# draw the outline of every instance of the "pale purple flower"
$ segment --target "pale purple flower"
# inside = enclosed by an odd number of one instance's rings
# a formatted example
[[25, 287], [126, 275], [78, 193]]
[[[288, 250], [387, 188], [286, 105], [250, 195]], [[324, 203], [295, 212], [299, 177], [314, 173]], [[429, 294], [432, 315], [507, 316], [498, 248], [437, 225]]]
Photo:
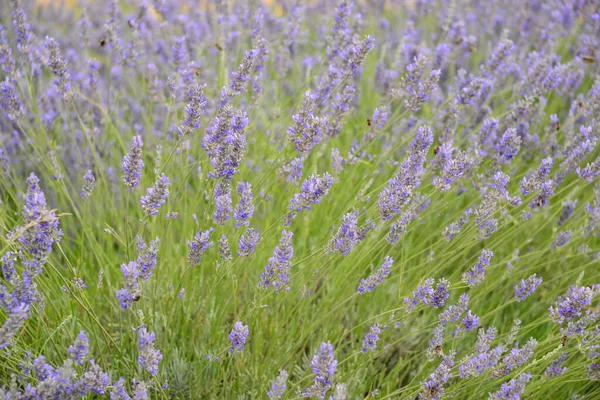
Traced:
[[146, 195], [141, 197], [141, 205], [144, 212], [147, 216], [154, 216], [158, 213], [161, 206], [165, 204], [168, 198], [170, 181], [168, 177], [163, 173], [157, 180], [154, 186], [147, 189]]
[[454, 365], [454, 353], [451, 353], [443, 358], [440, 364], [433, 373], [431, 373], [428, 379], [423, 382], [422, 389], [418, 396], [419, 399], [426, 400], [433, 400], [438, 399], [444, 396], [445, 392], [444, 386], [452, 376], [451, 370]]
[[381, 329], [378, 323], [376, 323], [370, 327], [368, 332], [365, 336], [363, 340], [363, 346], [361, 350], [363, 353], [367, 353], [369, 351], [373, 351], [377, 350], [377, 342], [379, 339], [379, 334], [381, 333]]
[[238, 245], [238, 250], [237, 255], [240, 256], [247, 257], [253, 253], [256, 247], [258, 240], [260, 236], [258, 232], [252, 228], [248, 228], [245, 234], [241, 236]]
[[294, 251], [292, 245], [292, 241], [293, 233], [285, 230], [283, 230], [279, 244], [275, 249], [265, 268], [265, 272], [262, 273], [260, 277], [259, 287], [274, 287], [277, 293], [283, 290], [289, 290], [290, 272]]
[[130, 189], [136, 188], [139, 184], [144, 165], [142, 148], [143, 144], [142, 137], [138, 135], [133, 137], [132, 146], [130, 152], [124, 157], [123, 164], [124, 175], [123, 178], [126, 186]]
[[485, 273], [486, 269], [490, 266], [491, 262], [491, 258], [493, 257], [493, 251], [485, 249], [482, 252], [476, 265], [462, 275], [462, 282], [470, 287], [475, 287], [479, 285], [484, 281], [485, 277]]
[[312, 397], [320, 399], [324, 399], [327, 392], [331, 387], [332, 380], [336, 372], [338, 363], [334, 356], [334, 347], [329, 343], [322, 342], [317, 354], [313, 358], [311, 364], [312, 369], [315, 376], [313, 385], [305, 391], [304, 396], [308, 397]]
[[561, 325], [572, 320], [574, 318], [581, 315], [583, 310], [590, 306], [593, 298], [597, 291], [591, 287], [579, 286], [573, 285], [568, 289], [566, 293], [558, 297], [553, 306], [549, 307], [550, 317], [556, 323]]
[[298, 213], [304, 210], [310, 210], [312, 205], [319, 204], [324, 196], [326, 196], [333, 185], [334, 180], [327, 172], [320, 176], [315, 173], [304, 181], [301, 187], [301, 192], [294, 195], [288, 206], [288, 214], [286, 217], [286, 225], [289, 226]]
[[404, 305], [407, 312], [413, 311], [417, 305], [422, 304], [438, 308], [443, 306], [449, 295], [448, 290], [450, 285], [449, 281], [442, 277], [434, 289], [435, 280], [432, 278], [428, 278], [420, 285], [419, 285], [410, 298], [404, 298]]
[[285, 393], [287, 388], [288, 372], [282, 369], [279, 373], [278, 377], [273, 382], [271, 388], [267, 393], [268, 398], [271, 400], [281, 400]]
[[502, 400], [519, 400], [527, 384], [530, 380], [532, 376], [530, 373], [524, 373], [511, 380], [507, 383], [503, 383], [500, 390], [494, 393], [490, 393], [489, 399]]
[[519, 301], [523, 301], [532, 294], [534, 293], [538, 286], [542, 283], [543, 279], [540, 277], [538, 278], [536, 274], [530, 276], [525, 280], [521, 280], [520, 285], [515, 285], [515, 296]]
[[378, 285], [382, 284], [387, 277], [390, 273], [391, 266], [394, 261], [392, 257], [386, 256], [380, 268], [378, 269], [367, 278], [366, 279], [362, 279], [358, 287], [358, 293], [363, 294], [373, 291]]
[[95, 178], [92, 172], [92, 170], [87, 170], [86, 174], [83, 177], [83, 182], [82, 191], [80, 195], [81, 199], [86, 199], [90, 197], [95, 187]]
[[230, 353], [235, 353], [233, 352], [239, 351], [239, 352], [243, 351], [245, 345], [249, 334], [249, 329], [247, 325], [244, 325], [239, 321], [235, 323], [233, 328], [229, 335], [229, 340], [231, 343]]
[[564, 374], [568, 370], [564, 365], [568, 355], [567, 353], [562, 353], [557, 359], [557, 360], [551, 363], [547, 368], [544, 373], [543, 377], [550, 379], [558, 377]]
[[89, 343], [88, 338], [84, 331], [81, 330], [75, 341], [73, 345], [68, 348], [69, 355], [73, 361], [82, 366], [89, 352]]
[[137, 329], [138, 333], [139, 347], [138, 363], [153, 376], [157, 374], [159, 362], [163, 357], [160, 351], [154, 348], [155, 335], [154, 332], [148, 332], [145, 326], [142, 326]]
[[237, 188], [237, 192], [240, 197], [240, 200], [235, 209], [234, 214], [236, 221], [235, 225], [238, 227], [243, 225], [244, 226], [249, 226], [249, 221], [252, 217], [254, 210], [252, 190], [252, 185], [247, 182], [239, 182]]
[[193, 266], [197, 265], [200, 263], [202, 255], [214, 244], [210, 239], [210, 235], [214, 229], [212, 227], [205, 231], [198, 231], [195, 236], [193, 240], [187, 242], [190, 248], [188, 256], [188, 263]]

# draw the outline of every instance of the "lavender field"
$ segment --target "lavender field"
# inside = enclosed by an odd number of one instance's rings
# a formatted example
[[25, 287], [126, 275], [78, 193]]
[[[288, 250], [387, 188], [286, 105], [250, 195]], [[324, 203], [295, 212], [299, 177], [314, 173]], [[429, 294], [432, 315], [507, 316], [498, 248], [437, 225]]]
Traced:
[[42, 7], [32, 0], [0, 0], [0, 397], [7, 399], [415, 399], [600, 399], [600, 53], [600, 3], [596, 0], [355, 0], [280, 1], [100, 0]]

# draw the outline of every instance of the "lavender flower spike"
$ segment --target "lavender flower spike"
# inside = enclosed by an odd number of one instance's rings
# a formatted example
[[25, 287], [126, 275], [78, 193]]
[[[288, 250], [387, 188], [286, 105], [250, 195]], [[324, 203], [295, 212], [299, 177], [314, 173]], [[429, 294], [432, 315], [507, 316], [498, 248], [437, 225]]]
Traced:
[[325, 173], [321, 176], [315, 173], [304, 181], [301, 187], [301, 193], [295, 194], [288, 206], [288, 214], [286, 218], [286, 225], [290, 225], [292, 221], [300, 211], [307, 209], [311, 209], [311, 205], [319, 204], [324, 196], [326, 196], [333, 185], [334, 181], [333, 177], [327, 173]]
[[494, 393], [490, 393], [489, 400], [519, 400], [520, 396], [523, 392], [527, 384], [530, 380], [532, 376], [530, 373], [524, 373], [511, 380], [507, 383], [502, 384], [502, 386], [500, 390]]
[[312, 369], [315, 376], [313, 385], [307, 389], [304, 395], [320, 399], [324, 399], [327, 392], [331, 387], [332, 379], [336, 372], [337, 368], [337, 360], [335, 360], [333, 352], [334, 352], [333, 346], [329, 343], [322, 342], [318, 352], [313, 358], [311, 364]]
[[485, 277], [485, 273], [486, 269], [490, 266], [493, 253], [491, 250], [483, 250], [476, 265], [467, 272], [462, 275], [462, 282], [471, 287], [475, 287], [479, 285], [484, 281]]
[[233, 328], [229, 335], [229, 341], [231, 342], [231, 346], [230, 353], [239, 352], [243, 351], [245, 345], [249, 334], [249, 330], [247, 325], [244, 325], [239, 321], [235, 323]]
[[287, 387], [288, 372], [282, 369], [277, 377], [273, 383], [270, 390], [267, 393], [268, 398], [271, 400], [281, 400], [285, 394]]
[[268, 261], [264, 271], [260, 277], [259, 287], [264, 288], [271, 286], [274, 287], [277, 293], [283, 290], [289, 290], [290, 272], [294, 251], [292, 245], [292, 239], [293, 233], [285, 230], [283, 230], [279, 244], [275, 249], [273, 255]]
[[259, 233], [252, 228], [249, 228], [245, 234], [240, 237], [237, 255], [240, 256], [247, 257], [254, 252], [258, 241], [260, 237]]
[[148, 188], [146, 195], [141, 197], [141, 206], [146, 215], [151, 216], [157, 215], [161, 206], [165, 204], [168, 198], [170, 181], [168, 177], [163, 173], [157, 180], [155, 184], [152, 188]]
[[558, 297], [553, 306], [549, 308], [551, 319], [558, 324], [562, 324], [570, 321], [575, 317], [580, 315], [584, 309], [591, 305], [592, 298], [598, 291], [589, 287], [581, 287], [572, 285], [565, 294]]
[[235, 209], [234, 214], [236, 221], [235, 225], [238, 227], [243, 225], [244, 226], [249, 226], [249, 221], [252, 217], [254, 212], [253, 198], [252, 191], [252, 185], [247, 182], [239, 182], [237, 188], [237, 192], [240, 196], [240, 200], [238, 204]]
[[89, 345], [88, 338], [84, 331], [81, 330], [75, 341], [73, 345], [69, 347], [68, 351], [73, 361], [80, 365], [83, 364], [89, 352]]
[[534, 293], [537, 288], [543, 281], [541, 277], [539, 278], [534, 274], [530, 276], [525, 280], [521, 280], [520, 285], [515, 285], [515, 296], [519, 301], [523, 301], [532, 294]]
[[198, 265], [200, 263], [203, 253], [207, 251], [214, 243], [210, 239], [210, 235], [213, 230], [212, 227], [207, 230], [203, 232], [198, 230], [193, 240], [187, 242], [190, 248], [190, 251], [188, 255], [188, 263], [192, 266]]
[[138, 363], [153, 376], [157, 374], [159, 362], [163, 357], [160, 351], [154, 348], [155, 335], [154, 332], [148, 332], [145, 326], [141, 326], [138, 330], [139, 350]]
[[129, 153], [124, 157], [123, 166], [124, 174], [123, 178], [126, 186], [130, 189], [138, 187], [144, 166], [142, 149], [143, 145], [142, 137], [138, 135], [133, 137], [132, 147]]
[[53, 74], [58, 78], [54, 82], [65, 100], [69, 100], [72, 98], [73, 94], [71, 90], [71, 80], [70, 75], [66, 68], [67, 64], [61, 54], [58, 42], [54, 39], [47, 36], [45, 40], [45, 46], [49, 53], [48, 65]]
[[358, 293], [363, 294], [374, 290], [376, 286], [380, 285], [390, 273], [390, 268], [394, 260], [390, 256], [386, 256], [382, 265], [380, 268], [366, 279], [362, 279], [358, 287]]
[[0, 349], [3, 349], [9, 346], [11, 339], [16, 335], [23, 325], [28, 318], [29, 312], [29, 306], [25, 304], [21, 304], [12, 309], [10, 314], [0, 329]]
[[82, 199], [86, 199], [90, 197], [95, 187], [95, 178], [92, 172], [92, 170], [87, 170], [86, 174], [83, 177], [83, 182], [82, 191], [80, 196]]

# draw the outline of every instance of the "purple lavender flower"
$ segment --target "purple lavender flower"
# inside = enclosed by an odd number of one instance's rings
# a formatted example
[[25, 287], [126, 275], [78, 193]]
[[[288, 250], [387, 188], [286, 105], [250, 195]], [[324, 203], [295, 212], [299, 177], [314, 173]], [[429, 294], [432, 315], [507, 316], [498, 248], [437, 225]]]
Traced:
[[526, 196], [532, 193], [541, 189], [543, 184], [547, 179], [553, 164], [552, 158], [547, 158], [542, 160], [540, 167], [535, 173], [529, 173], [522, 179], [521, 184], [521, 193]]
[[586, 367], [586, 371], [588, 375], [589, 379], [597, 381], [598, 380], [600, 380], [600, 363], [594, 362], [593, 362]]
[[78, 364], [82, 366], [89, 352], [89, 343], [88, 338], [84, 331], [81, 330], [75, 341], [73, 345], [68, 348], [68, 351], [72, 360]]
[[240, 197], [240, 200], [235, 209], [234, 214], [236, 221], [235, 225], [238, 227], [243, 225], [244, 226], [249, 226], [249, 221], [252, 217], [254, 210], [252, 190], [252, 185], [247, 182], [239, 182], [237, 188], [237, 192]]
[[229, 88], [228, 97], [238, 96], [245, 92], [245, 87], [249, 80], [251, 71], [256, 61], [258, 53], [256, 50], [245, 51], [243, 60], [239, 67], [237, 71], [231, 73], [231, 77], [229, 83]]
[[125, 382], [124, 378], [120, 377], [118, 381], [114, 383], [113, 388], [113, 389], [110, 394], [110, 400], [130, 400], [132, 399], [128, 394], [125, 387]]
[[194, 84], [191, 88], [188, 102], [185, 108], [185, 118], [181, 125], [178, 128], [180, 135], [186, 135], [198, 128], [201, 124], [201, 116], [204, 114], [206, 106], [206, 100], [204, 94], [204, 90], [205, 86], [203, 85]]
[[315, 376], [313, 385], [305, 391], [304, 396], [308, 397], [312, 397], [320, 399], [324, 399], [327, 392], [331, 387], [332, 380], [336, 372], [338, 363], [334, 356], [334, 347], [329, 343], [322, 342], [318, 352], [313, 358], [311, 364], [312, 369]]
[[205, 231], [198, 231], [195, 236], [193, 240], [187, 242], [190, 247], [190, 251], [188, 257], [188, 263], [192, 266], [198, 265], [200, 263], [203, 253], [207, 251], [214, 243], [210, 239], [210, 235], [213, 230], [212, 227]]
[[320, 140], [325, 128], [325, 120], [314, 115], [313, 112], [315, 100], [314, 96], [309, 92], [304, 93], [304, 99], [300, 111], [292, 117], [294, 121], [294, 125], [288, 128], [288, 138], [294, 145], [297, 151], [302, 152], [309, 152]]
[[378, 203], [380, 214], [383, 220], [391, 219], [392, 215], [401, 212], [404, 206], [408, 205], [415, 191], [420, 184], [420, 177], [424, 171], [423, 165], [429, 148], [433, 142], [433, 135], [431, 127], [425, 126], [420, 126], [417, 135], [410, 144], [410, 150], [406, 158], [402, 163], [399, 171], [390, 180], [388, 184], [380, 194]]
[[438, 324], [433, 331], [433, 336], [429, 342], [429, 346], [426, 353], [428, 362], [435, 359], [435, 357], [443, 357], [443, 352], [442, 347], [446, 328], [443, 324]]
[[439, 146], [435, 160], [435, 164], [440, 166], [440, 175], [433, 178], [433, 183], [438, 191], [443, 192], [450, 190], [453, 184], [473, 171], [477, 163], [476, 159], [459, 149], [453, 147], [451, 140]]
[[438, 315], [438, 317], [440, 324], [445, 325], [452, 322], [453, 323], [459, 321], [460, 317], [468, 308], [469, 298], [468, 294], [465, 293], [461, 295], [457, 304], [449, 306], [448, 308]]
[[[461, 378], [465, 378], [477, 376], [480, 376], [486, 372], [495, 368], [501, 359], [504, 347], [500, 345], [489, 351], [489, 345], [486, 350], [480, 351], [471, 356], [467, 357], [459, 366], [459, 371]], [[483, 329], [480, 329], [480, 337]]]
[[462, 275], [462, 282], [470, 287], [475, 287], [479, 285], [484, 281], [485, 277], [485, 273], [486, 269], [490, 266], [493, 253], [491, 250], [483, 250], [476, 265], [467, 272]]
[[160, 207], [165, 204], [168, 198], [170, 181], [168, 177], [163, 173], [157, 180], [153, 187], [147, 189], [146, 195], [141, 197], [141, 206], [146, 215], [151, 216], [158, 214]]
[[147, 281], [152, 274], [152, 272], [156, 266], [156, 260], [158, 251], [158, 247], [159, 239], [158, 237], [147, 245], [141, 236], [137, 234], [136, 239], [136, 245], [138, 256], [136, 260], [139, 266], [139, 276], [142, 280]]
[[0, 330], [0, 349], [3, 349], [9, 346], [12, 338], [16, 335], [23, 325], [28, 318], [29, 312], [29, 305], [22, 303], [14, 307], [12, 307], [11, 311]]
[[121, 265], [121, 271], [123, 275], [125, 287], [119, 290], [118, 291], [116, 296], [119, 301], [122, 308], [126, 309], [130, 308], [134, 301], [140, 300], [141, 290], [139, 286], [139, 265], [134, 261]]
[[419, 285], [410, 298], [404, 298], [404, 305], [407, 312], [413, 311], [417, 305], [422, 304], [437, 308], [442, 307], [449, 296], [448, 290], [451, 283], [444, 278], [440, 279], [435, 288], [433, 286], [436, 281], [432, 278], [426, 278], [422, 285]]
[[560, 231], [555, 240], [552, 244], [551, 247], [553, 248], [557, 248], [562, 247], [570, 241], [572, 237], [572, 232], [571, 230], [568, 230], [564, 231]]
[[213, 122], [207, 129], [207, 134], [203, 139], [202, 146], [207, 152], [211, 161], [211, 165], [214, 170], [208, 176], [223, 178], [225, 184], [228, 184], [237, 172], [246, 149], [246, 144], [245, 129], [248, 125], [249, 121], [246, 113], [240, 110], [236, 110], [229, 104], [219, 108]]
[[138, 135], [133, 137], [132, 146], [130, 152], [124, 157], [123, 164], [124, 175], [123, 178], [126, 186], [130, 189], [138, 187], [144, 166], [142, 149], [143, 145], [142, 137]]
[[7, 40], [5, 30], [0, 25], [0, 66], [8, 76], [12, 75], [15, 68], [15, 61], [12, 55], [12, 50], [10, 45]]
[[502, 163], [507, 164], [516, 156], [520, 149], [521, 143], [521, 137], [517, 135], [517, 130], [513, 128], [508, 128], [505, 132], [501, 137], [496, 147], [496, 152], [498, 161]]
[[516, 347], [511, 349], [510, 353], [503, 359], [503, 363], [501, 367], [495, 371], [495, 375], [498, 376], [506, 375], [516, 368], [516, 367], [524, 365], [533, 355], [535, 349], [538, 343], [534, 338], [530, 338], [525, 345], [521, 348]]
[[144, 325], [137, 329], [138, 333], [139, 347], [138, 363], [141, 366], [153, 376], [157, 374], [159, 362], [163, 357], [160, 351], [154, 348], [155, 335], [154, 332], [148, 332]]
[[455, 236], [459, 234], [464, 226], [468, 223], [470, 218], [473, 213], [472, 209], [469, 207], [457, 221], [452, 223], [443, 230], [442, 234], [448, 241], [452, 240]]
[[472, 314], [471, 310], [468, 310], [466, 315], [465, 316], [462, 321], [462, 324], [466, 332], [471, 332], [480, 326], [480, 320], [478, 316], [474, 314]]
[[373, 291], [378, 285], [382, 284], [387, 277], [391, 273], [390, 268], [394, 261], [390, 256], [386, 256], [383, 263], [381, 267], [367, 278], [366, 279], [362, 279], [358, 287], [358, 293], [363, 294]]
[[374, 44], [374, 38], [370, 36], [365, 36], [362, 40], [358, 42], [351, 46], [349, 55], [346, 66], [344, 71], [345, 75], [354, 75], [364, 60], [369, 51], [373, 48]]
[[50, 70], [56, 77], [55, 84], [65, 100], [69, 100], [72, 98], [73, 94], [71, 90], [71, 80], [69, 72], [67, 70], [67, 64], [61, 54], [58, 42], [54, 39], [46, 36], [45, 42], [45, 46], [49, 53], [48, 65]]
[[363, 346], [361, 350], [363, 354], [369, 351], [375, 351], [377, 348], [377, 342], [379, 339], [379, 335], [381, 331], [379, 324], [376, 323], [370, 327], [369, 332], [365, 336], [363, 340]]
[[507, 383], [503, 383], [501, 389], [494, 393], [490, 393], [489, 399], [504, 400], [519, 400], [521, 395], [524, 391], [525, 387], [530, 380], [532, 376], [530, 373], [524, 373], [511, 380]]
[[7, 116], [9, 120], [15, 121], [19, 121], [24, 114], [24, 111], [20, 100], [15, 90], [13, 83], [7, 78], [2, 82], [0, 84], [0, 104], [5, 111]]
[[132, 381], [134, 388], [133, 399], [138, 400], [149, 400], [148, 391], [148, 385], [146, 382], [133, 379]]
[[519, 301], [523, 301], [532, 294], [534, 293], [537, 288], [543, 281], [541, 277], [539, 278], [534, 274], [530, 276], [525, 280], [521, 280], [520, 285], [515, 285], [515, 296]]
[[577, 200], [573, 200], [575, 201], [566, 201], [563, 206], [563, 208], [557, 222], [558, 226], [563, 226], [569, 219], [573, 214], [575, 210], [577, 204]]
[[225, 234], [223, 234], [219, 240], [218, 244], [219, 246], [219, 254], [222, 260], [224, 261], [228, 261], [232, 259], [231, 251], [230, 248], [228, 240]]
[[556, 323], [561, 325], [570, 321], [577, 316], [581, 316], [582, 311], [590, 305], [592, 301], [592, 297], [596, 294], [597, 290], [590, 287], [572, 285], [566, 293], [558, 297], [553, 306], [549, 307], [550, 317]]
[[92, 172], [92, 170], [87, 170], [86, 174], [83, 177], [83, 184], [82, 191], [80, 195], [81, 199], [86, 199], [90, 197], [95, 187], [95, 178]]
[[331, 114], [328, 119], [325, 133], [330, 138], [338, 136], [342, 128], [344, 119], [350, 110], [350, 106], [355, 97], [355, 87], [352, 85], [345, 85], [341, 94], [337, 94], [331, 107]]
[[230, 219], [230, 215], [232, 210], [231, 190], [223, 184], [219, 183], [215, 188], [215, 205], [216, 209], [213, 215], [213, 220], [216, 224], [220, 225], [224, 225], [226, 221]]
[[557, 359], [557, 360], [553, 362], [548, 366], [543, 375], [545, 378], [550, 379], [558, 377], [564, 374], [568, 370], [564, 365], [568, 355], [567, 353], [562, 353]]
[[285, 393], [287, 388], [288, 372], [282, 369], [279, 373], [278, 377], [273, 382], [271, 388], [267, 393], [268, 398], [271, 400], [281, 400]]
[[235, 323], [233, 328], [229, 335], [229, 340], [231, 343], [230, 353], [233, 353], [237, 351], [243, 351], [245, 345], [249, 334], [249, 330], [247, 325], [244, 325], [239, 321]]
[[[26, 249], [30, 257], [24, 264], [27, 272], [32, 278], [42, 272], [42, 267], [46, 262], [49, 255], [52, 249], [52, 244], [59, 241], [63, 234], [59, 225], [59, 221], [54, 212], [48, 209], [45, 196], [39, 185], [39, 180], [35, 174], [31, 173], [27, 180], [28, 188], [22, 212], [24, 226], [25, 227], [18, 238], [19, 243]], [[15, 228], [14, 232], [17, 232], [23, 228]]]
[[326, 196], [333, 185], [334, 181], [333, 177], [327, 173], [325, 173], [321, 176], [315, 173], [304, 181], [301, 187], [301, 192], [294, 195], [288, 206], [288, 214], [286, 217], [286, 225], [289, 226], [298, 213], [305, 209], [310, 210], [312, 205], [319, 204], [324, 196]]
[[[104, 395], [110, 383], [110, 379], [107, 373], [102, 370], [95, 362], [94, 360], [90, 360], [91, 366], [73, 386], [73, 390], [83, 396], [90, 392], [100, 395]], [[65, 375], [64, 372], [64, 366], [57, 371], [57, 377], [52, 377], [50, 381]]]
[[433, 400], [441, 398], [445, 394], [444, 386], [452, 376], [451, 370], [454, 365], [454, 353], [452, 353], [447, 356], [445, 356], [440, 364], [436, 369], [429, 377], [428, 379], [423, 382], [422, 389], [418, 396], [419, 399], [426, 400]]
[[336, 251], [346, 257], [350, 252], [360, 241], [364, 240], [366, 234], [373, 226], [373, 224], [368, 224], [362, 229], [358, 229], [358, 210], [346, 214], [342, 217], [342, 221], [336, 233], [329, 241], [326, 247], [329, 253]]
[[297, 157], [292, 160], [288, 163], [282, 166], [281, 171], [282, 175], [286, 177], [286, 181], [294, 185], [297, 185], [302, 177], [303, 171], [303, 167], [304, 157]]
[[260, 237], [259, 233], [252, 228], [248, 228], [245, 234], [241, 236], [238, 245], [238, 250], [237, 255], [240, 256], [247, 257], [251, 255], [254, 251], [256, 247], [258, 240]]
[[261, 274], [260, 278], [259, 287], [265, 288], [270, 286], [274, 287], [276, 292], [278, 293], [282, 290], [289, 290], [290, 272], [294, 251], [292, 245], [292, 241], [293, 233], [285, 230], [283, 230], [279, 244], [275, 249], [273, 255], [269, 260], [265, 268], [265, 272]]

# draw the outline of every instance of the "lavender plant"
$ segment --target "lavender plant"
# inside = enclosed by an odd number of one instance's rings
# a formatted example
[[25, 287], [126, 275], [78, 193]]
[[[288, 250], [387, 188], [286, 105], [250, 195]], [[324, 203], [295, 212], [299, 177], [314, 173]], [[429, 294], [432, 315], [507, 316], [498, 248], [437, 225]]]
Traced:
[[180, 399], [193, 398], [442, 399], [599, 398], [600, 387], [600, 280], [596, 269], [600, 251], [600, 105], [600, 9], [596, 1], [364, 1], [360, 0], [282, 1], [133, 1], [129, 0], [48, 2], [5, 0], [0, 5], [0, 399]]

